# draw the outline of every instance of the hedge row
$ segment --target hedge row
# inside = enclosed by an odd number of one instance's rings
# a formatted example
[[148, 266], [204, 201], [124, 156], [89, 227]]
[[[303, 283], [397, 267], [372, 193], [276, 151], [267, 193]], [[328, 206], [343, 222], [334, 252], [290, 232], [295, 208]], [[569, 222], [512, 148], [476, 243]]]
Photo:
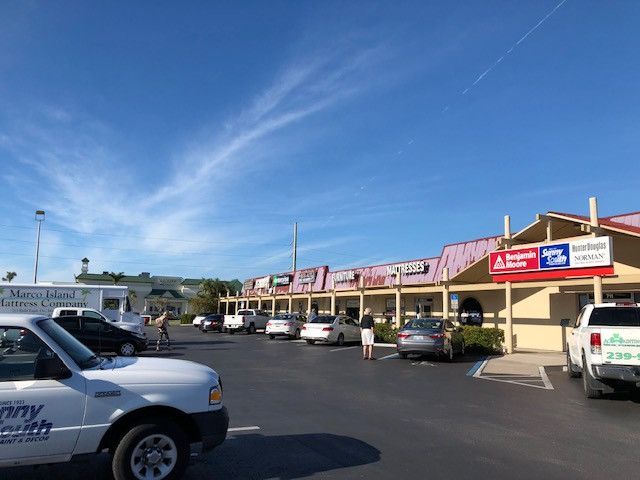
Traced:
[[195, 314], [185, 313], [186, 314], [182, 314], [179, 319], [180, 320], [180, 324], [192, 324], [193, 321], [196, 316]]
[[503, 352], [504, 335], [504, 331], [498, 328], [485, 328], [477, 326], [462, 326], [466, 352], [467, 351], [486, 354], [495, 354]]

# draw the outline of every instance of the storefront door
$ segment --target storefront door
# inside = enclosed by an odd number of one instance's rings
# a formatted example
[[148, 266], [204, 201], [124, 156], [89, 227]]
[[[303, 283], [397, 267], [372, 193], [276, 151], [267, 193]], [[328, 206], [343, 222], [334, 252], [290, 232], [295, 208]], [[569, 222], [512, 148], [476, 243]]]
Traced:
[[432, 308], [433, 302], [432, 298], [416, 298], [416, 307], [415, 309], [417, 317], [421, 318], [432, 317]]
[[360, 318], [359, 299], [347, 299], [346, 302], [346, 315], [354, 319], [359, 320]]

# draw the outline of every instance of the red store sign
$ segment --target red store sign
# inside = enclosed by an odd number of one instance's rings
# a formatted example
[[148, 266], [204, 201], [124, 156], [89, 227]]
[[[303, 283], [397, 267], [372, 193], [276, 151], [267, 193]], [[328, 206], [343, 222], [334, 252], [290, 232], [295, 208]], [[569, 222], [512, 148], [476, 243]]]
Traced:
[[489, 260], [490, 264], [490, 274], [495, 275], [504, 273], [521, 272], [535, 271], [539, 270], [539, 249], [536, 247], [516, 249], [495, 252], [491, 252]]

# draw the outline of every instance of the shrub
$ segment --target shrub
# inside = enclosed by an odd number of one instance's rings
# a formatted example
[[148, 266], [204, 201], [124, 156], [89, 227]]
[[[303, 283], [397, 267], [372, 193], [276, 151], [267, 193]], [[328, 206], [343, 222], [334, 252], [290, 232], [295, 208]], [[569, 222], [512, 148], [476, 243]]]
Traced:
[[466, 351], [488, 354], [503, 353], [504, 331], [498, 328], [485, 328], [477, 326], [462, 326]]
[[375, 340], [379, 342], [386, 343], [395, 343], [396, 339], [397, 331], [394, 325], [389, 323], [376, 323], [374, 326], [374, 330]]
[[193, 321], [196, 316], [197, 315], [193, 314], [185, 313], [180, 316], [180, 324], [192, 324]]

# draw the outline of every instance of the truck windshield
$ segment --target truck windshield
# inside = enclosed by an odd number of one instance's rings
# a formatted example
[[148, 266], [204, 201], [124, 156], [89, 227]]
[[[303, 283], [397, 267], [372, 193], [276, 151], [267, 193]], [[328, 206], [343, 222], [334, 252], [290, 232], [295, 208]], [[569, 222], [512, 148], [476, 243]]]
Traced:
[[92, 368], [100, 365], [101, 361], [94, 353], [51, 319], [46, 319], [38, 323], [38, 326], [54, 340], [75, 362], [82, 369]]
[[594, 308], [589, 319], [589, 326], [601, 326], [624, 327], [628, 326], [632, 327], [636, 327], [640, 326], [640, 309], [632, 307], [608, 307], [604, 308]]

